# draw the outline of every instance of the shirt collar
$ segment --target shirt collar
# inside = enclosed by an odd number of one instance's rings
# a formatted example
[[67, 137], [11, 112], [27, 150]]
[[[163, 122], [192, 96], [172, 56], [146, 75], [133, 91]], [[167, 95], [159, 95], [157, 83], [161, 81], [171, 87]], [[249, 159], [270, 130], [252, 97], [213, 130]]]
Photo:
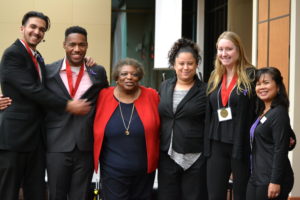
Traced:
[[[32, 54], [33, 55], [37, 54], [37, 51], [35, 51], [30, 47], [28, 48], [31, 50]], [[19, 40], [23, 45], [26, 49], [26, 46], [24, 42], [20, 39]]]
[[[67, 70], [66, 69], [66, 56], [63, 60], [62, 66], [60, 70], [63, 71]], [[86, 72], [86, 66], [84, 62], [84, 69]], [[72, 66], [71, 65], [71, 67], [72, 67]]]

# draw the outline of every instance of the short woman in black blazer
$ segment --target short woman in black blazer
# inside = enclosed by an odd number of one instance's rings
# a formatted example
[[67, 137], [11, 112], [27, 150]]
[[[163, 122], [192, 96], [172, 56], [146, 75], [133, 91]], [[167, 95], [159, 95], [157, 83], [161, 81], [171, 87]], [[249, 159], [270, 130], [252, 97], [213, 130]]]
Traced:
[[260, 68], [256, 75], [256, 92], [258, 99], [258, 110], [259, 116], [251, 128], [250, 133], [250, 143], [252, 148], [251, 165], [251, 174], [247, 189], [247, 200], [265, 200], [269, 199], [286, 200], [293, 186], [294, 179], [292, 169], [288, 157], [290, 138], [292, 130], [290, 126], [290, 121], [288, 113], [289, 102], [285, 87], [282, 81], [282, 77], [279, 70], [273, 67]]
[[207, 179], [208, 195], [210, 200], [226, 200], [229, 177], [232, 172], [233, 178], [233, 195], [235, 200], [245, 200], [247, 184], [250, 172], [249, 167], [249, 155], [250, 151], [249, 138], [249, 130], [254, 117], [254, 108], [255, 104], [254, 97], [253, 84], [255, 69], [246, 58], [244, 49], [238, 35], [232, 32], [224, 32], [219, 37], [216, 44], [217, 52], [215, 63], [215, 68], [210, 77], [208, 84], [208, 100], [206, 113], [205, 134], [205, 146], [204, 151], [207, 158]]
[[158, 200], [165, 200], [178, 199], [185, 200], [206, 200], [207, 193], [206, 186], [206, 170], [205, 158], [203, 155], [204, 119], [206, 103], [206, 84], [199, 80], [196, 74], [196, 70], [201, 59], [197, 45], [192, 41], [185, 39], [178, 39], [169, 52], [169, 63], [176, 73], [176, 77], [167, 80], [162, 83], [159, 91], [160, 95], [159, 112], [161, 120], [160, 139], [160, 157], [158, 171]]

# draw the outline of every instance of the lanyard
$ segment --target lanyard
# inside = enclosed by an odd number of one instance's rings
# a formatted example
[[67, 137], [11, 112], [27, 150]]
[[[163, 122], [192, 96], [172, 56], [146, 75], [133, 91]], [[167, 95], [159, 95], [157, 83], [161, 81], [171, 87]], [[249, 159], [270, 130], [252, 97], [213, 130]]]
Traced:
[[22, 41], [25, 45], [27, 51], [31, 57], [31, 58], [34, 63], [36, 69], [38, 73], [40, 78], [42, 78], [40, 76], [40, 72], [39, 65], [37, 59], [33, 54], [28, 44], [23, 39]]
[[[217, 97], [218, 108], [219, 110], [222, 106], [220, 104], [220, 100], [219, 102], [221, 87], [223, 86], [220, 86], [218, 90]], [[230, 100], [231, 94], [233, 90], [231, 90], [229, 94], [228, 101], [228, 106], [226, 107], [230, 107]]]
[[80, 70], [75, 84], [75, 87], [73, 87], [73, 80], [71, 68], [69, 63], [67, 59], [66, 60], [66, 71], [68, 83], [69, 87], [70, 95], [73, 99], [78, 89], [80, 83], [82, 79], [84, 71], [84, 64], [82, 64], [81, 68], [80, 66]]
[[251, 150], [252, 150], [254, 138], [254, 133], [257, 126], [260, 120], [260, 117], [257, 118], [257, 119], [253, 124], [250, 129], [250, 144]]
[[229, 97], [231, 93], [231, 92], [235, 85], [237, 80], [237, 76], [235, 74], [233, 77], [230, 83], [228, 88], [226, 88], [227, 76], [226, 74], [223, 75], [222, 86], [221, 92], [222, 104], [224, 106], [226, 106], [228, 102]]
[[253, 147], [254, 135], [255, 130], [258, 125], [258, 124], [260, 121], [260, 117], [258, 117], [256, 121], [253, 124], [250, 129], [250, 146], [251, 150], [250, 157], [250, 163], [251, 167], [250, 165], [251, 175], [253, 171], [253, 156], [252, 151]]

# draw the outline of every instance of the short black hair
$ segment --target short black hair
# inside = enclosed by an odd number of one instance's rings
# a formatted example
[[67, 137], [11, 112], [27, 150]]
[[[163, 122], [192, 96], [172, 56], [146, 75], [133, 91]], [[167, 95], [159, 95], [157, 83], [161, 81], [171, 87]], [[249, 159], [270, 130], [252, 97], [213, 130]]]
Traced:
[[76, 33], [78, 33], [84, 35], [87, 39], [87, 33], [86, 29], [83, 28], [79, 26], [72, 26], [68, 28], [67, 28], [65, 32], [65, 38], [67, 38], [69, 34]]
[[34, 11], [30, 11], [26, 13], [23, 17], [22, 22], [22, 26], [23, 26], [27, 23], [28, 19], [32, 17], [36, 17], [41, 19], [45, 21], [46, 25], [46, 31], [50, 29], [50, 21], [49, 17], [45, 15], [41, 12]]

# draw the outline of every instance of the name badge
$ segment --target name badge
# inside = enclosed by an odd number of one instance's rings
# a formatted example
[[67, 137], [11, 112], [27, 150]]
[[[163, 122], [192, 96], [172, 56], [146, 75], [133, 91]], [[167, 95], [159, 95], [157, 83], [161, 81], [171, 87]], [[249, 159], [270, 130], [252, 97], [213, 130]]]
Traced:
[[231, 108], [229, 107], [225, 108], [221, 108], [217, 110], [218, 114], [218, 118], [220, 122], [223, 121], [231, 120], [232, 118]]
[[267, 120], [267, 119], [264, 115], [260, 121], [262, 124]]

